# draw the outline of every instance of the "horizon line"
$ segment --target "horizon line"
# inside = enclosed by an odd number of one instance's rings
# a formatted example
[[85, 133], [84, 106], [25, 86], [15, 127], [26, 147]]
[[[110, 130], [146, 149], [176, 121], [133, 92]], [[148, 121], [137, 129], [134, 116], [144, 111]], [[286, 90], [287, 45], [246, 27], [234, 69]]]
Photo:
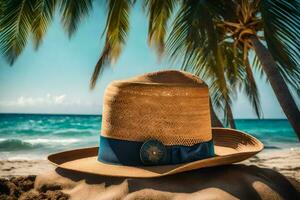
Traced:
[[[81, 113], [23, 113], [7, 112], [0, 112], [0, 115], [6, 115], [4, 114], [11, 115], [68, 115], [81, 116], [79, 115], [84, 116], [102, 116], [102, 113], [98, 114]], [[245, 119], [249, 120], [247, 119], [254, 120], [288, 120], [285, 118], [260, 118], [262, 119], [254, 118], [235, 118], [233, 119], [238, 119], [242, 120]]]

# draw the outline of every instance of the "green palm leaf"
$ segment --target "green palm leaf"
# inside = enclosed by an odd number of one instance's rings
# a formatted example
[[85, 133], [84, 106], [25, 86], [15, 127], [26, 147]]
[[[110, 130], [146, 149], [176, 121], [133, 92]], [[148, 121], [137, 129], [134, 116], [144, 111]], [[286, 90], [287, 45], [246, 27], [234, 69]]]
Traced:
[[145, 0], [145, 6], [147, 9], [147, 13], [149, 17], [148, 38], [149, 44], [154, 46], [156, 49], [158, 54], [160, 55], [163, 53], [164, 49], [166, 33], [167, 25], [169, 19], [172, 13], [174, 8], [177, 1], [178, 0], [163, 0], [165, 1], [157, 0]]
[[208, 0], [204, 0], [204, 1], [207, 6], [207, 7], [214, 16], [220, 19], [225, 19], [231, 21], [237, 21], [238, 19], [238, 18], [235, 12], [231, 12], [235, 10], [238, 5], [238, 2], [235, 0], [225, 0], [227, 1], [221, 0], [212, 0], [214, 1]]
[[[5, 3], [5, 1], [4, 0], [0, 0], [0, 22], [3, 18], [3, 14]], [[1, 26], [0, 29], [1, 31]], [[1, 21], [0, 23], [1, 25]]]
[[254, 78], [253, 73], [248, 60], [247, 59], [247, 63], [245, 66], [245, 75], [242, 80], [243, 80], [244, 87], [244, 91], [248, 99], [258, 118], [261, 118], [263, 114], [260, 101], [260, 97], [255, 79]]
[[[223, 112], [223, 122], [226, 126], [230, 125], [230, 120], [232, 123], [233, 118], [232, 111], [231, 106], [232, 108], [232, 102], [236, 97], [236, 88], [234, 87], [230, 87], [230, 85], [226, 84], [225, 87], [227, 88], [225, 88], [227, 92], [225, 93], [223, 92], [224, 88], [220, 88], [216, 79], [209, 81], [209, 88], [210, 94], [214, 108], [216, 108], [219, 112]], [[232, 127], [233, 129], [235, 125], [231, 123], [234, 126]]]
[[253, 60], [251, 65], [254, 70], [259, 73], [261, 79], [264, 75], [264, 72], [262, 68], [261, 64], [257, 56], [254, 54]]
[[172, 26], [172, 29], [166, 43], [167, 53], [172, 61], [182, 61], [182, 69], [186, 71], [190, 71], [204, 80], [209, 84], [212, 98], [212, 103], [215, 108], [223, 110], [226, 117], [223, 118], [228, 122], [232, 117], [231, 107], [232, 97], [235, 93], [235, 89], [231, 90], [226, 82], [226, 78], [224, 73], [225, 68], [224, 55], [218, 43], [220, 37], [217, 33], [216, 28], [213, 21], [213, 17], [209, 11], [205, 1], [189, 0], [183, 2], [176, 16]]
[[300, 96], [300, 53], [300, 41], [299, 37], [300, 33], [300, 2], [292, 0], [264, 0], [266, 1], [261, 1], [259, 9], [260, 9], [262, 15], [262, 19], [264, 27], [264, 34], [268, 49], [277, 63], [278, 68], [284, 78], [298, 93]]
[[32, 29], [34, 45], [36, 49], [38, 48], [46, 32], [48, 27], [51, 22], [52, 21], [56, 6], [56, 0], [37, 0], [36, 3], [34, 13], [35, 18], [32, 24]]
[[60, 6], [60, 11], [62, 16], [61, 20], [65, 29], [69, 36], [70, 37], [72, 36], [77, 29], [80, 22], [87, 16], [89, 12], [92, 8], [92, 0], [62, 0]]
[[225, 72], [227, 80], [231, 88], [238, 88], [243, 89], [244, 92], [256, 114], [259, 119], [262, 115], [262, 110], [260, 102], [260, 96], [258, 90], [248, 58], [248, 52], [246, 52], [246, 60], [244, 60], [244, 53], [241, 47], [234, 49], [232, 43], [225, 42], [221, 45], [222, 51], [225, 55], [224, 54], [225, 66]]
[[98, 77], [102, 70], [105, 65], [113, 62], [117, 60], [119, 56], [126, 41], [129, 29], [129, 14], [132, 4], [131, 0], [110, 0], [108, 3], [108, 10], [109, 10], [106, 22], [104, 33], [106, 33], [105, 44], [99, 59], [96, 65], [91, 79], [90, 85], [91, 89], [95, 87]]
[[34, 10], [35, 0], [8, 0], [4, 2], [2, 16], [0, 23], [0, 27], [2, 28], [0, 35], [0, 47], [1, 51], [10, 64], [13, 64], [17, 57], [19, 56], [26, 45], [29, 37], [32, 23], [34, 19]]

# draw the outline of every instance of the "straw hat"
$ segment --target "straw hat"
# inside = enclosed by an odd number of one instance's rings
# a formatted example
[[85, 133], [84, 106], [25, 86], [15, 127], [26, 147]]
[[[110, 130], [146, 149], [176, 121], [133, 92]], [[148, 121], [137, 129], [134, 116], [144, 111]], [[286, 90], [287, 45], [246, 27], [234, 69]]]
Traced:
[[249, 158], [263, 149], [263, 144], [255, 138], [241, 131], [225, 128], [212, 128], [209, 104], [209, 94], [207, 85], [197, 77], [191, 74], [179, 71], [161, 71], [147, 74], [126, 80], [112, 82], [105, 90], [102, 121], [102, 129], [100, 133], [99, 147], [94, 147], [61, 152], [48, 156], [49, 161], [60, 168], [102, 175], [128, 177], [157, 177], [201, 168], [228, 164], [238, 162]]

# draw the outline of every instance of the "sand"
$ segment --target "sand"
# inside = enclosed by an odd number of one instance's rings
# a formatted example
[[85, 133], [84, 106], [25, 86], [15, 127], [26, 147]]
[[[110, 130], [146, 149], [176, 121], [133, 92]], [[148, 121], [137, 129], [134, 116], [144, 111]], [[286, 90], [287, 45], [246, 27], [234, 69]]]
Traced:
[[56, 169], [53, 165], [52, 165], [46, 160], [0, 160], [0, 177], [6, 177], [21, 176], [34, 175], [38, 175], [43, 172]]
[[[23, 188], [22, 183], [33, 186], [30, 190], [13, 193], [17, 190], [4, 191], [5, 194], [0, 189], [0, 200], [2, 195], [10, 196], [17, 195], [21, 199], [41, 199], [45, 198], [54, 199], [85, 199], [89, 200], [100, 199], [163, 199], [167, 200], [180, 199], [212, 199], [216, 198], [229, 199], [300, 199], [300, 149], [285, 149], [283, 150], [270, 150], [261, 152], [257, 155], [239, 164], [197, 170], [170, 176], [152, 179], [135, 179], [117, 178], [97, 176], [71, 172], [67, 170], [56, 169], [45, 160], [25, 161], [0, 161], [1, 185], [4, 181], [8, 188], [15, 184], [14, 188]], [[34, 185], [27, 181], [26, 175], [38, 175]], [[15, 178], [19, 177], [19, 181]]]
[[300, 148], [290, 148], [292, 149], [272, 150], [264, 151], [249, 159], [241, 163], [248, 165], [255, 165], [259, 167], [272, 169], [288, 177], [289, 177], [293, 178], [300, 182]]

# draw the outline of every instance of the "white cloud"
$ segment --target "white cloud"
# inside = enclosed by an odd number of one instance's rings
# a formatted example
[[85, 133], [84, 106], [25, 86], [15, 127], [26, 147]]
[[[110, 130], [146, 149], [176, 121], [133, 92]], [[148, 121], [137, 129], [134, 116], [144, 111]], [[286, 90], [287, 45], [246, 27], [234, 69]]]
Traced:
[[0, 101], [0, 112], [33, 113], [71, 113], [78, 114], [82, 113], [83, 114], [88, 113], [99, 114], [101, 111], [101, 102], [97, 102], [90, 99], [84, 99], [68, 97], [66, 94], [52, 95], [49, 93], [43, 96], [37, 97], [20, 96], [15, 99], [9, 100], [5, 99], [5, 100]]
[[39, 97], [40, 98], [24, 97], [22, 96], [20, 97], [15, 101], [8, 101], [3, 103], [7, 105], [8, 106], [12, 106], [16, 105], [21, 106], [32, 106], [38, 104], [42, 104], [44, 101], [44, 99]]
[[54, 96], [48, 93], [46, 96], [42, 97], [27, 97], [21, 96], [15, 100], [7, 101], [0, 101], [0, 105], [3, 106], [30, 106], [49, 105], [54, 105], [67, 104], [71, 104], [74, 102], [67, 102], [66, 99], [66, 94], [65, 94]]
[[66, 99], [66, 95], [64, 94], [62, 95], [53, 97], [55, 98], [53, 98], [54, 100], [55, 105], [56, 104], [60, 104], [64, 103], [65, 99]]

